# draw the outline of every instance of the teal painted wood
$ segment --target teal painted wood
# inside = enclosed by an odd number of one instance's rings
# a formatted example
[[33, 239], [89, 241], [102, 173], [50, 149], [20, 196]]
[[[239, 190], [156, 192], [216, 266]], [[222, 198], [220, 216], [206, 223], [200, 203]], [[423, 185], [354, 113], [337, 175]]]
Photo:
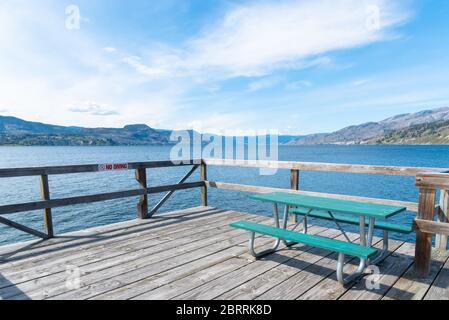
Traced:
[[376, 254], [377, 249], [369, 247], [366, 247], [351, 243], [319, 236], [304, 234], [289, 230], [281, 229], [266, 225], [245, 221], [241, 221], [230, 224], [231, 227], [245, 230], [282, 239], [283, 240], [299, 243], [318, 248], [341, 253], [355, 257], [358, 257], [363, 259], [367, 259]]
[[406, 210], [406, 208], [402, 207], [368, 203], [319, 197], [302, 195], [289, 193], [275, 192], [276, 193], [260, 194], [250, 196], [251, 199], [256, 200], [287, 205], [294, 207], [302, 207], [312, 209], [360, 215], [382, 219], [385, 219]]
[[[378, 229], [394, 232], [406, 234], [410, 234], [414, 231], [411, 225], [405, 225], [397, 224], [386, 221], [375, 221], [375, 228]], [[344, 214], [333, 214], [335, 219], [339, 222], [357, 225], [359, 224], [359, 218], [350, 215]], [[318, 218], [328, 220], [333, 220], [329, 213], [321, 211], [313, 211], [307, 215], [313, 218]], [[290, 209], [289, 213], [304, 216], [308, 213], [309, 209], [303, 208], [299, 208], [295, 209]], [[368, 224], [368, 221], [365, 222]]]

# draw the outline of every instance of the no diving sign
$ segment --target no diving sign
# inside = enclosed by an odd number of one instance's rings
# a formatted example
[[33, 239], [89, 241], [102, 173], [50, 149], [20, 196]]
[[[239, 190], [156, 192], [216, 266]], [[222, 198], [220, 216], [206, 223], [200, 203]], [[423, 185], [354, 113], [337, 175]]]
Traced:
[[110, 171], [125, 170], [129, 169], [129, 167], [128, 163], [118, 163], [116, 164], [100, 164], [98, 167], [98, 171]]

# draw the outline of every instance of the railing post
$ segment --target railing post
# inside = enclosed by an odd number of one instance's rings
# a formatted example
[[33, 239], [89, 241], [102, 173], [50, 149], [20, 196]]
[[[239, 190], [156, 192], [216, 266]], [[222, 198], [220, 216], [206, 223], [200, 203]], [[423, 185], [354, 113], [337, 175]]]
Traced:
[[[414, 269], [416, 273], [422, 276], [426, 276], [429, 271], [431, 258], [432, 240], [432, 234], [422, 232], [417, 229], [416, 234], [415, 261]], [[433, 220], [435, 212], [435, 198], [436, 190], [428, 188], [420, 188], [419, 194], [418, 213], [418, 218], [425, 220]]]
[[145, 191], [144, 195], [140, 196], [139, 202], [137, 206], [138, 215], [138, 219], [147, 219], [148, 217], [148, 196], [146, 192], [147, 190], [147, 178], [146, 169], [144, 168], [140, 168], [135, 170], [136, 178], [141, 188]]
[[[208, 204], [208, 199], [207, 188], [208, 187], [204, 186], [200, 188], [201, 198], [201, 205], [203, 206], [207, 206]], [[200, 170], [200, 181], [207, 181], [207, 166], [203, 160], [201, 161]]]
[[299, 170], [291, 170], [290, 179], [290, 189], [293, 190], [299, 190]]
[[[54, 236], [53, 224], [52, 217], [52, 212], [51, 208], [47, 208], [43, 210], [43, 220], [45, 233], [47, 234], [48, 238], [53, 238]], [[48, 175], [42, 175], [40, 176], [41, 198], [44, 200], [50, 200], [50, 195], [49, 184]]]
[[[293, 190], [299, 190], [299, 170], [295, 170], [293, 168], [290, 173], [290, 189]], [[298, 222], [299, 220], [299, 216], [297, 215], [295, 215], [295, 222]]]
[[[438, 218], [439, 222], [448, 223], [449, 221], [449, 190], [441, 190], [440, 195]], [[436, 236], [435, 245], [436, 249], [443, 250], [447, 250], [448, 248], [448, 236], [444, 235], [437, 234]]]

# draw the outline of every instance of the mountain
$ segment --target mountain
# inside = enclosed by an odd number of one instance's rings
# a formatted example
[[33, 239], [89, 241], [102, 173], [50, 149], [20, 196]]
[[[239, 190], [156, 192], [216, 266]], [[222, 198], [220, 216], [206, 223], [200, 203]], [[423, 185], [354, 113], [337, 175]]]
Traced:
[[435, 122], [413, 125], [404, 129], [396, 130], [381, 136], [365, 141], [366, 143], [375, 144], [449, 144], [449, 121], [437, 121]]
[[436, 132], [432, 133], [427, 126], [433, 123], [437, 123], [442, 126], [439, 130], [444, 136], [444, 123], [449, 120], [449, 107], [423, 111], [415, 113], [403, 114], [388, 118], [379, 122], [370, 122], [359, 125], [350, 126], [334, 132], [325, 134], [317, 134], [309, 135], [301, 139], [291, 141], [287, 144], [354, 144], [377, 143], [396, 143], [413, 143], [407, 139], [402, 142], [393, 137], [408, 136], [406, 135], [414, 136], [412, 141], [419, 143], [419, 141], [427, 141], [421, 143], [439, 143], [435, 141], [444, 141], [444, 138], [439, 137]]
[[[379, 122], [371, 122], [347, 127], [332, 133], [321, 133], [304, 136], [284, 135], [279, 137], [279, 143], [287, 145], [320, 144], [449, 144], [449, 107], [431, 110], [427, 110], [411, 114], [403, 114], [392, 117]], [[28, 121], [13, 117], [0, 116], [0, 145], [22, 145], [26, 146], [39, 145], [62, 146], [104, 146], [127, 145], [169, 145], [177, 142], [170, 141], [171, 131], [152, 128], [144, 124], [138, 124], [128, 125], [122, 128], [88, 128], [73, 126], [60, 126]]]
[[69, 127], [59, 126], [27, 121], [13, 117], [4, 117], [0, 116], [0, 145], [71, 145], [75, 146], [90, 145], [150, 145], [170, 144], [170, 131], [166, 130], [157, 130], [143, 124], [128, 125], [123, 128], [95, 128]]

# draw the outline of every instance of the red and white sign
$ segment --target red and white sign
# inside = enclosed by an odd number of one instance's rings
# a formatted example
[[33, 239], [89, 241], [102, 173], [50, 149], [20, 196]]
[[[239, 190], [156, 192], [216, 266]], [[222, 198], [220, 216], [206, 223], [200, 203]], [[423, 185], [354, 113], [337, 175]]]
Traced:
[[125, 170], [129, 169], [129, 165], [126, 163], [119, 163], [115, 164], [100, 164], [98, 167], [98, 171], [112, 171], [121, 170]]

